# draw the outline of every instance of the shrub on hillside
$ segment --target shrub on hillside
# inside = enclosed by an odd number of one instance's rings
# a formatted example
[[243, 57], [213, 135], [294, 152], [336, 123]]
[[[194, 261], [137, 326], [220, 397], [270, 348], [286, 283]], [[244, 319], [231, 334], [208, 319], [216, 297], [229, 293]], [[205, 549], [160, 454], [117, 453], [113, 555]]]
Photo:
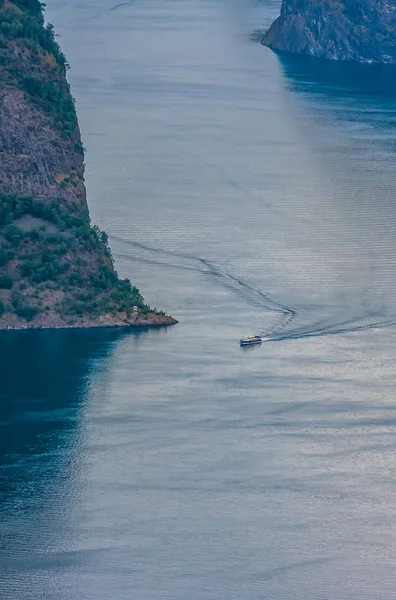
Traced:
[[28, 321], [32, 320], [40, 311], [40, 310], [37, 306], [33, 306], [26, 304], [18, 304], [15, 308], [15, 313], [20, 317], [24, 318]]
[[2, 276], [0, 276], [0, 288], [3, 289], [11, 289], [13, 285], [13, 281], [11, 277], [4, 275]]

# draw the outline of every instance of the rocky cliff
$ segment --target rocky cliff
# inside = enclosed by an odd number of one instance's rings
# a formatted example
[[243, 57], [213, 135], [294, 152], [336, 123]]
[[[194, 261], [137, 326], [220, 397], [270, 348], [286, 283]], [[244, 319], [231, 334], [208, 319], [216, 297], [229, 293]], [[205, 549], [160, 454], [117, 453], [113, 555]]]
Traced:
[[0, 328], [126, 325], [157, 325], [174, 323], [173, 318], [152, 311], [146, 306], [138, 289], [127, 280], [121, 280], [115, 270], [106, 234], [90, 223], [84, 181], [84, 154], [74, 104], [66, 78], [67, 62], [58, 45], [51, 25], [45, 26], [42, 11], [44, 6], [37, 0], [0, 0]]
[[396, 3], [392, 0], [282, 0], [281, 14], [272, 25], [261, 42], [273, 49], [335, 60], [385, 63], [396, 63]]

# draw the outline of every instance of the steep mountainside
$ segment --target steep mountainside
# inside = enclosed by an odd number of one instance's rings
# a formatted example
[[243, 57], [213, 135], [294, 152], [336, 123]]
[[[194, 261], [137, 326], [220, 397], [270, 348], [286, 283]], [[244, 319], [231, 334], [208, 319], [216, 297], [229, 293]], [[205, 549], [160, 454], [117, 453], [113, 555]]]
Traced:
[[262, 43], [275, 50], [304, 54], [329, 59], [349, 61], [386, 63], [396, 63], [396, 4], [391, 0], [283, 0], [280, 17], [274, 22], [263, 38]]
[[170, 324], [176, 321], [162, 313], [155, 313], [146, 306], [138, 290], [127, 280], [120, 280], [114, 268], [106, 234], [90, 223], [84, 183], [84, 154], [74, 104], [66, 78], [67, 63], [55, 39], [52, 25], [44, 26], [42, 4], [37, 0], [0, 0], [0, 329], [14, 327], [52, 327], [155, 324]]

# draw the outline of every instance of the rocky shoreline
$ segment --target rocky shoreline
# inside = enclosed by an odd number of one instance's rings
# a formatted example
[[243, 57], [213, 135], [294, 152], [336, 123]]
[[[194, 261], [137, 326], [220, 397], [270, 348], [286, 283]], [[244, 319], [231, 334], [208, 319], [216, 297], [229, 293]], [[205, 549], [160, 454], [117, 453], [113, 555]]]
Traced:
[[51, 315], [45, 318], [36, 317], [32, 322], [28, 322], [24, 319], [16, 317], [13, 313], [5, 314], [0, 320], [0, 331], [13, 331], [31, 329], [39, 330], [46, 329], [78, 329], [101, 328], [133, 328], [148, 327], [153, 328], [166, 327], [179, 323], [176, 319], [168, 315], [151, 312], [144, 315], [140, 314], [131, 317], [123, 316], [103, 315], [95, 319], [91, 319], [84, 317], [69, 323], [65, 322], [56, 315]]
[[283, 0], [280, 14], [262, 38], [261, 43], [276, 51], [300, 54], [325, 59], [366, 63], [396, 64], [396, 11], [385, 3], [374, 0], [362, 0], [358, 3], [350, 0], [330, 0], [326, 2], [319, 2], [315, 0]]

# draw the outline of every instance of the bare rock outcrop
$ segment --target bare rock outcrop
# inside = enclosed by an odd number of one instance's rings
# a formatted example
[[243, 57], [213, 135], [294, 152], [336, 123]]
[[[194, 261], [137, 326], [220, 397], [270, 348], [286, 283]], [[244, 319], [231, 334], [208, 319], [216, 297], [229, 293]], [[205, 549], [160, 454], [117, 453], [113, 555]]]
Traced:
[[263, 37], [262, 43], [276, 51], [284, 51], [335, 60], [375, 63], [396, 63], [396, 3], [392, 0], [283, 0], [280, 15]]

